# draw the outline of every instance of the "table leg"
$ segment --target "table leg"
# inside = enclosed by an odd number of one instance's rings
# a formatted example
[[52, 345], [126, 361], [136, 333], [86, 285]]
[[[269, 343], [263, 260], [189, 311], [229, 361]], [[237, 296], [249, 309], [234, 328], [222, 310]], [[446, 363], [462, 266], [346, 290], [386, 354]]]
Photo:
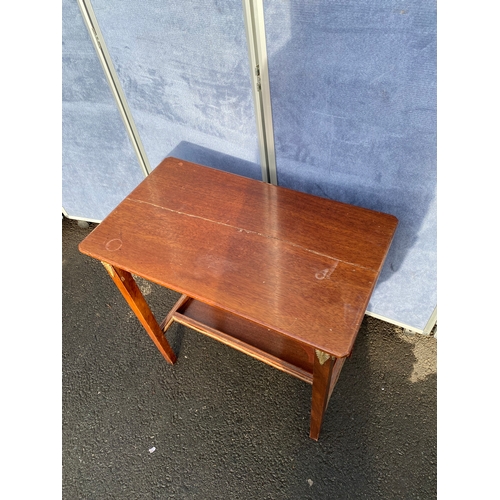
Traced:
[[345, 358], [336, 358], [316, 349], [315, 354], [313, 372], [312, 397], [310, 429], [310, 439], [318, 440], [325, 411], [345, 360]]
[[176, 360], [176, 356], [151, 311], [138, 286], [130, 273], [105, 262], [102, 262], [113, 281], [122, 294], [132, 310], [135, 314], [163, 356], [170, 364], [174, 364]]

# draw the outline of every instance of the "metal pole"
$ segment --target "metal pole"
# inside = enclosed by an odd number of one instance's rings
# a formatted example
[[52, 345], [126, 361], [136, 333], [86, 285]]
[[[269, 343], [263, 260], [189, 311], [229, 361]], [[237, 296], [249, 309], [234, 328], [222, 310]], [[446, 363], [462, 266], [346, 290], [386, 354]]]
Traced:
[[251, 78], [259, 145], [263, 181], [278, 185], [275, 153], [272, 116], [269, 76], [262, 0], [242, 0], [249, 58], [251, 70]]
[[151, 168], [145, 151], [123, 91], [100, 29], [94, 12], [91, 4], [89, 0], [77, 0], [85, 24], [89, 32], [90, 36], [114, 98], [125, 126], [136, 155], [145, 177], [151, 173]]

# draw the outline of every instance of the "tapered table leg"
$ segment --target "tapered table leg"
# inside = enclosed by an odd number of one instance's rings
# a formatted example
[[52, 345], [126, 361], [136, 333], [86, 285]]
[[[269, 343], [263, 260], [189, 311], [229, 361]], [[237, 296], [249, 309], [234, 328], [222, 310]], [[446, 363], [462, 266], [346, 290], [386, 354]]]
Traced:
[[313, 372], [312, 396], [310, 429], [310, 439], [318, 440], [325, 411], [345, 360], [345, 358], [336, 358], [316, 349], [315, 354]]
[[163, 356], [169, 363], [174, 364], [176, 360], [176, 356], [151, 311], [138, 286], [130, 273], [105, 262], [102, 262], [115, 284], [122, 294], [132, 310], [135, 314]]

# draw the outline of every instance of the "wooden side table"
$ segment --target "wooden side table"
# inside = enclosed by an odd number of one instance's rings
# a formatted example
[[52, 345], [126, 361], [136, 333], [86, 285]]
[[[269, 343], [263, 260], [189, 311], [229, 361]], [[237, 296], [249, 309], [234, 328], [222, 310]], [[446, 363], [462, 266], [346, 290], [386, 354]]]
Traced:
[[[326, 407], [345, 360], [350, 354], [368, 303], [391, 243], [398, 221], [394, 216], [302, 193], [168, 157], [128, 196], [110, 214], [79, 246], [81, 252], [101, 261], [122, 294], [166, 360], [175, 364], [176, 356], [163, 334], [174, 321], [181, 323], [290, 374], [312, 384], [310, 437], [317, 441]], [[133, 278], [131, 273], [183, 294], [160, 325], [155, 319]]]

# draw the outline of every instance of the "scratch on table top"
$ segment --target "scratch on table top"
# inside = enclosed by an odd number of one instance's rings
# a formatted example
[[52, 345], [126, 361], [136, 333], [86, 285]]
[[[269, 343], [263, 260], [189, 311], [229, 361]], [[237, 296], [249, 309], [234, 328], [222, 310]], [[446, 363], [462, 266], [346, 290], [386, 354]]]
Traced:
[[176, 214], [210, 222], [219, 225], [235, 229], [239, 232], [244, 232], [250, 234], [254, 234], [266, 238], [281, 242], [319, 256], [334, 260], [335, 261], [332, 271], [333, 272], [339, 261], [355, 267], [373, 271], [371, 268], [339, 259], [330, 255], [307, 248], [291, 241], [282, 239], [268, 234], [260, 233], [260, 232], [243, 228], [230, 224], [181, 211], [176, 210], [149, 202], [128, 197], [127, 200], [136, 203], [149, 205], [159, 209], [168, 211]]

